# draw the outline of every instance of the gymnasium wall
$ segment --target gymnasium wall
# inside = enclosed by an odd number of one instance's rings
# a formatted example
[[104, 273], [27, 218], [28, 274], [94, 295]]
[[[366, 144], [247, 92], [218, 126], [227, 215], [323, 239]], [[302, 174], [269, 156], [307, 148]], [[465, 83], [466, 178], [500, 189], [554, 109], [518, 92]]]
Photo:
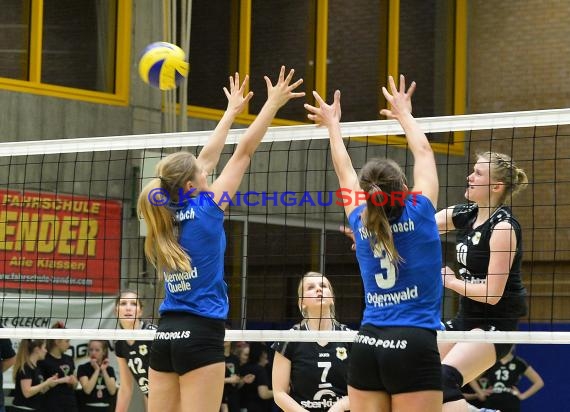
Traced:
[[[570, 62], [569, 27], [570, 9], [566, 0], [542, 0], [489, 2], [484, 0], [470, 0], [469, 4], [468, 31], [468, 113], [476, 113], [563, 108], [570, 106], [570, 85], [568, 81]], [[570, 316], [570, 251], [568, 247], [570, 220], [570, 195], [565, 188], [570, 177], [570, 147], [563, 136], [556, 141], [551, 136], [556, 133], [567, 137], [569, 128], [564, 126], [559, 128], [541, 128], [534, 139], [535, 129], [518, 130], [514, 138], [509, 131], [496, 134], [493, 149], [509, 153], [526, 170], [532, 185], [513, 201], [515, 213], [520, 219], [523, 229], [527, 263], [524, 268], [524, 280], [533, 295], [530, 302], [532, 319], [568, 320]], [[489, 137], [484, 135], [475, 138], [470, 151], [488, 150], [491, 146], [481, 141]]]

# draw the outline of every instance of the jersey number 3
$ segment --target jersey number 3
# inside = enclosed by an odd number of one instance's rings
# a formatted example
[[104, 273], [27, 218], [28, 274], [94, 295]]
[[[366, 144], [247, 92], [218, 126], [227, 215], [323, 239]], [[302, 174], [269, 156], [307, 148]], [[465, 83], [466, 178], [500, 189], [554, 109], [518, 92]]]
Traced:
[[395, 285], [396, 281], [396, 270], [395, 266], [390, 259], [386, 251], [382, 245], [378, 243], [374, 249], [374, 257], [379, 259], [380, 267], [383, 272], [375, 274], [375, 278], [377, 286], [382, 289], [387, 289], [391, 288]]

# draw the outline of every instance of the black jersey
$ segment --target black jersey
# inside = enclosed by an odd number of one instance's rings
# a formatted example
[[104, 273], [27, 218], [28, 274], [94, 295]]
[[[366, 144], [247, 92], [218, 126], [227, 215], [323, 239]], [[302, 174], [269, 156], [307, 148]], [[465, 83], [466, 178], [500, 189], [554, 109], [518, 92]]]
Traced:
[[500, 361], [484, 373], [478, 380], [481, 387], [487, 389], [492, 389], [492, 393], [487, 398], [484, 404], [485, 407], [499, 409], [505, 411], [516, 411], [520, 410], [520, 399], [512, 393], [512, 389], [517, 386], [521, 378], [528, 368], [527, 362], [516, 356], [508, 362], [504, 364]]
[[255, 377], [252, 383], [244, 385], [241, 389], [241, 394], [240, 392], [242, 407], [244, 408], [249, 412], [267, 412], [271, 411], [271, 401], [262, 399], [258, 393], [259, 386], [266, 386], [270, 389], [270, 380], [266, 368], [258, 364], [250, 363], [246, 363], [241, 369], [243, 376], [250, 374], [254, 375]]
[[[229, 412], [240, 412], [240, 403], [239, 388], [237, 384], [225, 383], [223, 393], [223, 399], [222, 403], [227, 404]], [[225, 377], [227, 378], [236, 375], [241, 376], [241, 371], [238, 357], [232, 354], [225, 357]]]
[[42, 409], [42, 405], [44, 394], [40, 393], [28, 398], [24, 396], [21, 385], [21, 380], [31, 380], [31, 386], [35, 386], [42, 383], [44, 379], [38, 367], [33, 368], [29, 365], [25, 364], [22, 370], [18, 371], [16, 376], [15, 389], [13, 404], [14, 407], [21, 407], [21, 409], [33, 410], [33, 411]]
[[[328, 411], [333, 404], [340, 398], [347, 395], [347, 369], [350, 344], [342, 342], [330, 342], [323, 346], [315, 342], [277, 342], [271, 347], [291, 361], [290, 389], [290, 396], [305, 409], [311, 411]], [[333, 330], [349, 330], [345, 325], [333, 322]], [[294, 325], [293, 330], [309, 330], [306, 324]]]
[[499, 302], [495, 305], [485, 304], [461, 295], [459, 315], [465, 318], [488, 320], [493, 318], [516, 319], [526, 314], [526, 292], [521, 279], [522, 247], [522, 235], [520, 225], [508, 207], [502, 206], [495, 211], [488, 220], [478, 227], [473, 227], [479, 210], [476, 204], [461, 204], [455, 206], [453, 210], [453, 222], [458, 231], [456, 249], [456, 256], [459, 267], [459, 275], [469, 283], [486, 283], [487, 279], [490, 256], [490, 239], [496, 225], [501, 222], [508, 222], [515, 232], [517, 243], [515, 254], [503, 295]]
[[[76, 406], [76, 397], [74, 388], [67, 384], [58, 384], [45, 393], [45, 401], [47, 410], [53, 411], [66, 410], [71, 406]], [[75, 365], [72, 357], [63, 353], [61, 358], [56, 358], [47, 352], [45, 359], [38, 363], [38, 367], [42, 375], [47, 378], [57, 374], [58, 378], [73, 375], [75, 371]]]
[[[12, 343], [9, 339], [0, 339], [0, 363], [4, 361], [12, 358], [16, 356], [16, 354], [13, 348]], [[4, 392], [0, 389], [0, 408], [4, 406]], [[3, 386], [3, 375], [4, 374], [0, 373], [0, 388], [4, 387]], [[0, 328], [2, 328], [1, 323]]]
[[510, 361], [504, 364], [500, 361], [498, 362], [484, 373], [483, 376], [478, 379], [481, 386], [485, 389], [492, 388], [493, 393], [498, 393], [511, 392], [511, 388], [516, 386], [528, 368], [527, 362], [521, 358], [515, 356]]
[[[143, 393], [148, 397], [148, 374], [150, 355], [150, 349], [153, 341], [134, 341], [131, 346], [128, 341], [117, 341], [115, 344], [115, 352], [117, 357], [125, 359], [130, 371], [134, 378], [138, 386]], [[156, 330], [158, 326], [143, 321], [141, 329]]]
[[[90, 394], [83, 392], [80, 398], [81, 405], [97, 404], [99, 405], [106, 404], [110, 405], [113, 397], [110, 394], [105, 383], [102, 372], [99, 372], [95, 386]], [[84, 376], [90, 379], [95, 371], [90, 362], [86, 362], [78, 367], [77, 375], [78, 379]], [[115, 378], [114, 370], [111, 366], [107, 366], [107, 372], [110, 378]]]

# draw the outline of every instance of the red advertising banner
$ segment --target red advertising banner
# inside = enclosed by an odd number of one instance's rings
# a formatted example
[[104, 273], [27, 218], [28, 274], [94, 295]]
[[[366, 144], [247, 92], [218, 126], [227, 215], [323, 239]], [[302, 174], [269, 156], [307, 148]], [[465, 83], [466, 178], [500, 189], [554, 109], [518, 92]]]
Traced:
[[117, 294], [120, 283], [120, 258], [121, 248], [122, 206], [119, 201], [100, 200], [81, 196], [26, 191], [0, 190], [0, 288], [40, 291], [58, 291], [99, 294]]

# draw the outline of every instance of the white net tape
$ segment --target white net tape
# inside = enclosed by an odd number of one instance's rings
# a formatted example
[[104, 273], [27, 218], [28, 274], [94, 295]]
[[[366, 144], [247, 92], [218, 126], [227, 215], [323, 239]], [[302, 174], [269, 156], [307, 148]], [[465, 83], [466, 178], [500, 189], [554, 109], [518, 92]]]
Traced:
[[[55, 329], [23, 328], [9, 329], [0, 329], [0, 338], [25, 339], [77, 339], [116, 340], [152, 340], [155, 334], [154, 330], [120, 330], [98, 329]], [[440, 331], [438, 335], [438, 342], [469, 342], [545, 344], [570, 344], [570, 332], [510, 331], [506, 332], [496, 331], [491, 332], [483, 331]], [[310, 342], [320, 341], [339, 342], [352, 342], [356, 335], [357, 331], [305, 331], [283, 330], [226, 330], [226, 341], [268, 342], [281, 341]]]
[[[119, 150], [133, 150], [137, 149], [194, 146], [203, 146], [211, 135], [211, 131], [192, 132], [81, 138], [0, 143], [0, 156], [15, 156]], [[478, 130], [531, 127], [570, 124], [570, 109], [531, 111], [449, 116], [422, 118], [418, 120], [425, 133], [434, 133], [447, 131]], [[298, 140], [328, 139], [327, 128], [319, 128], [312, 125], [300, 125], [298, 126], [283, 126], [269, 128], [263, 140], [265, 142], [274, 142]], [[393, 120], [366, 121], [342, 123], [342, 136], [402, 135], [403, 131], [398, 122]], [[226, 144], [236, 144], [244, 130], [238, 129], [231, 129]]]

